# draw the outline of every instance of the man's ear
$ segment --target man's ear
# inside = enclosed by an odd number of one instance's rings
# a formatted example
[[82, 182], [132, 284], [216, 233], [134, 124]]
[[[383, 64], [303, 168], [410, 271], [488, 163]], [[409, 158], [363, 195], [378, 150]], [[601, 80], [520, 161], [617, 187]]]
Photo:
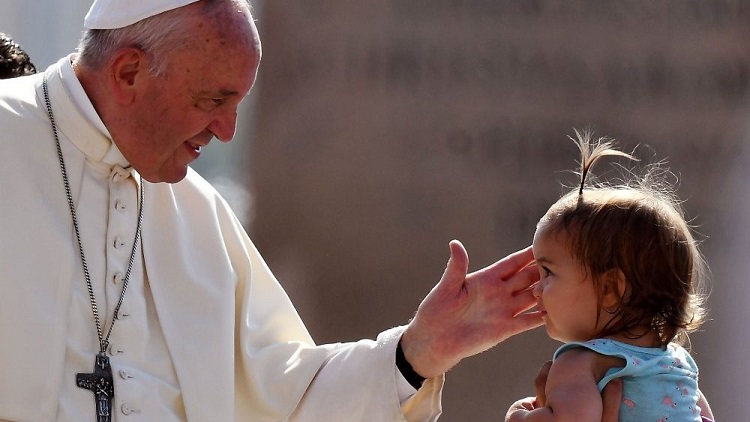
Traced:
[[623, 272], [619, 268], [615, 268], [608, 271], [604, 276], [602, 300], [602, 307], [606, 309], [614, 308], [620, 305], [626, 294], [627, 286], [627, 281]]
[[145, 53], [139, 49], [134, 47], [130, 47], [119, 50], [112, 59], [110, 63], [110, 70], [109, 81], [112, 87], [111, 93], [116, 101], [122, 104], [130, 104], [136, 99], [138, 91], [144, 83], [144, 78], [148, 76], [147, 58]]

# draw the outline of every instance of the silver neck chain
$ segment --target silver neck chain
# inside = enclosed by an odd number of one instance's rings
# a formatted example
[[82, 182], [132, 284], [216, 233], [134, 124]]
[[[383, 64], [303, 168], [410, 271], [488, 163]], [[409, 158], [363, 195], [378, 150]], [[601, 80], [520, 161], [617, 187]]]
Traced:
[[90, 276], [82, 245], [79, 227], [77, 222], [76, 211], [72, 196], [71, 190], [57, 129], [49, 97], [47, 80], [46, 76], [43, 81], [44, 97], [55, 141], [68, 204], [80, 254], [94, 320], [100, 345], [100, 354], [106, 353], [110, 336], [125, 295], [135, 258], [141, 234], [141, 227], [143, 216], [144, 188], [142, 176], [140, 180], [140, 190], [138, 209], [138, 218], [135, 236], [126, 273], [123, 282], [123, 286], [116, 306], [114, 310], [113, 318], [106, 335], [103, 335], [102, 326]]

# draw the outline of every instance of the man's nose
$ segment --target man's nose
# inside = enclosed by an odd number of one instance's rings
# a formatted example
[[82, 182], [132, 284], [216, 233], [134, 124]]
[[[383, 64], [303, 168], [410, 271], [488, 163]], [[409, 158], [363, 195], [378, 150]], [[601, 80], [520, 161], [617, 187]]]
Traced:
[[208, 130], [212, 132], [217, 139], [223, 142], [227, 142], [231, 141], [236, 131], [237, 111], [233, 109], [233, 111], [220, 114], [215, 117], [208, 126]]

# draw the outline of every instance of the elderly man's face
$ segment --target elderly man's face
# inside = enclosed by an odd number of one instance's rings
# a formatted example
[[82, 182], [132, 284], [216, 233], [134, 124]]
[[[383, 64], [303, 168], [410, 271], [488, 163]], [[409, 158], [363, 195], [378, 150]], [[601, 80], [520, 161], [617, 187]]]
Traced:
[[[221, 37], [216, 29], [202, 25], [197, 25], [195, 38], [187, 48], [181, 49], [170, 55], [166, 74], [161, 76], [144, 75], [143, 97], [138, 99], [132, 118], [131, 136], [127, 138], [121, 148], [128, 159], [144, 178], [152, 182], [177, 182], [185, 177], [188, 165], [200, 156], [201, 148], [207, 145], [214, 136], [221, 141], [229, 143], [235, 132], [238, 105], [250, 90], [255, 80], [261, 55], [257, 31], [251, 22], [247, 28], [225, 29]], [[254, 42], [243, 42], [247, 34], [242, 31], [251, 31]]]

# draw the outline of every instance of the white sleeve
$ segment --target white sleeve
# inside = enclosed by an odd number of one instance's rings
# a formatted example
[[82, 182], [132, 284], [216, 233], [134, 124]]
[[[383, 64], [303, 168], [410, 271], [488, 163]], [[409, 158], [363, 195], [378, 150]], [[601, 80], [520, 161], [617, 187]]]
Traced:
[[[335, 345], [329, 357], [313, 380], [290, 420], [296, 422], [344, 420], [373, 422], [382, 421], [432, 422], [437, 420], [442, 411], [441, 396], [444, 376], [426, 380], [420, 390], [414, 390], [402, 376], [395, 365], [395, 350], [401, 335], [405, 327], [397, 327], [381, 333], [376, 340], [362, 340], [355, 343], [344, 343]], [[399, 381], [406, 383], [405, 395], [402, 395], [398, 385]]]
[[418, 391], [405, 379], [405, 378], [399, 369], [396, 366], [395, 369], [396, 385], [399, 401], [402, 405]]
[[441, 398], [444, 376], [426, 380], [419, 390], [400, 393], [399, 382], [405, 382], [395, 363], [397, 345], [405, 327], [396, 327], [383, 332], [374, 340], [366, 339], [355, 342], [315, 345], [294, 307], [253, 244], [243, 236], [241, 246], [233, 262], [239, 274], [237, 305], [238, 361], [235, 383], [237, 394], [236, 410], [237, 420], [308, 422], [334, 421], [401, 422], [431, 422], [437, 420], [442, 411]]

